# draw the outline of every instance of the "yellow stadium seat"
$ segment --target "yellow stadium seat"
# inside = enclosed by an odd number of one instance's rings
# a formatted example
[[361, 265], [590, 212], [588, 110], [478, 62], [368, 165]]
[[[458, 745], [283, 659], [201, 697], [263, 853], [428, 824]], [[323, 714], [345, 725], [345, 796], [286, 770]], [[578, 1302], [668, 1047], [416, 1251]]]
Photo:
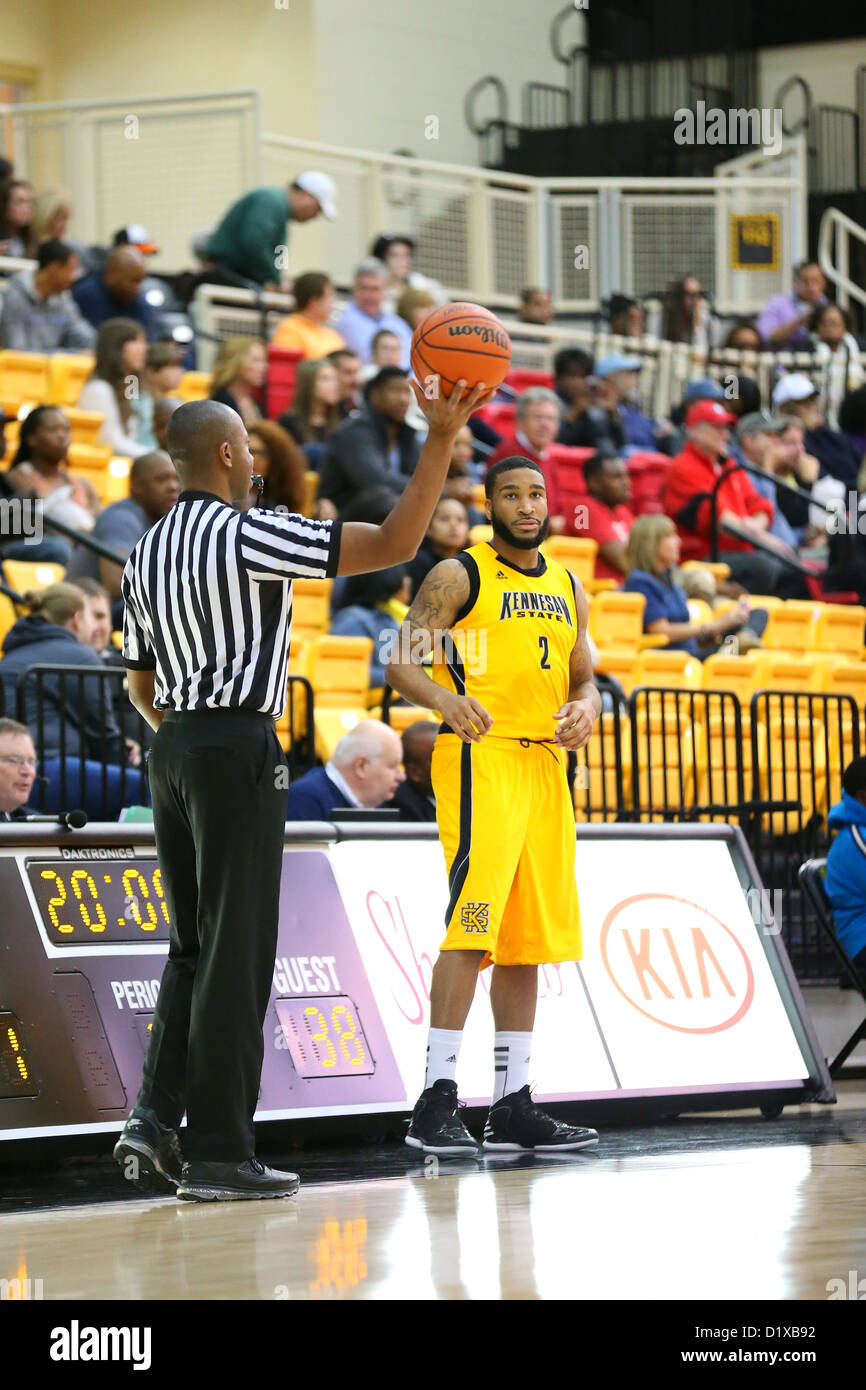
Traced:
[[[621, 717], [619, 721], [620, 738], [618, 749], [616, 719], [613, 713], [607, 712], [601, 715], [595, 726], [593, 736], [585, 747], [577, 751], [577, 764], [573, 793], [576, 821], [581, 822], [611, 822], [617, 819], [618, 812], [631, 806], [631, 756], [630, 725], [627, 718]], [[617, 763], [621, 766], [621, 788], [617, 787]]]
[[317, 498], [320, 481], [319, 474], [309, 469], [305, 474], [305, 486], [306, 488], [304, 506], [304, 514], [308, 516], [312, 516], [315, 503]]
[[829, 694], [850, 695], [855, 699], [858, 709], [862, 712], [866, 706], [866, 662], [847, 661], [835, 665], [818, 668], [816, 675], [816, 688]]
[[102, 483], [103, 491], [100, 499], [104, 507], [114, 502], [128, 498], [130, 494], [130, 476], [133, 460], [123, 456], [111, 456], [107, 470], [102, 477]]
[[806, 692], [812, 688], [814, 666], [809, 657], [801, 655], [792, 655], [768, 651], [756, 653], [758, 689], [765, 690]]
[[8, 420], [4, 428], [5, 452], [0, 467], [4, 468], [10, 466], [17, 451], [20, 434], [20, 421], [16, 419]]
[[[109, 468], [112, 458], [112, 449], [107, 446], [72, 443], [69, 448], [67, 461], [71, 473], [87, 479], [92, 484], [102, 504], [106, 505], [106, 486]], [[128, 484], [119, 496], [128, 496]]]
[[374, 644], [370, 638], [325, 635], [313, 638], [309, 643], [306, 674], [313, 688], [315, 708], [366, 708], [370, 682], [370, 660]]
[[720, 654], [713, 654], [703, 662], [702, 685], [705, 690], [731, 691], [739, 697], [742, 713], [747, 713], [751, 697], [757, 688], [759, 665], [757, 654], [751, 653], [746, 655], [729, 656]]
[[[17, 620], [18, 614], [11, 600], [5, 594], [0, 594], [0, 649], [8, 632]], [[15, 711], [7, 711], [7, 717], [13, 717]]]
[[585, 537], [550, 536], [541, 546], [542, 552], [553, 561], [562, 565], [572, 572], [585, 588], [594, 582], [595, 561], [598, 547], [596, 540]]
[[470, 528], [468, 537], [469, 545], [475, 545], [490, 541], [492, 541], [494, 535], [492, 526], [484, 524], [480, 524]]
[[16, 414], [23, 405], [35, 405], [48, 400], [48, 377], [49, 357], [43, 354], [3, 350], [0, 354], [0, 403], [8, 414]]
[[330, 601], [332, 581], [328, 579], [299, 578], [293, 581], [292, 590], [292, 627], [293, 639], [307, 640], [327, 633], [330, 622]]
[[48, 377], [46, 399], [50, 403], [65, 406], [74, 406], [85, 383], [93, 372], [94, 362], [94, 354], [53, 353], [48, 360]]
[[640, 654], [635, 671], [635, 687], [662, 687], [666, 689], [676, 689], [687, 690], [700, 688], [702, 676], [701, 663], [687, 652], [664, 650], [660, 651], [645, 651]]
[[640, 821], [663, 820], [666, 813], [687, 809], [695, 804], [700, 772], [696, 742], [699, 727], [684, 719], [677, 721], [675, 702], [667, 702], [663, 719], [661, 709], [654, 709], [648, 714], [640, 709], [635, 716], [633, 760], [633, 789], [635, 810], [640, 810]]
[[626, 695], [630, 695], [635, 683], [635, 674], [639, 653], [635, 650], [619, 648], [599, 648], [599, 671], [616, 679], [622, 687]]
[[814, 631], [814, 645], [820, 651], [828, 651], [859, 659], [863, 650], [866, 627], [866, 608], [856, 605], [820, 604]]
[[[817, 605], [813, 601], [788, 600], [772, 608], [769, 613], [768, 623], [762, 637], [763, 646], [768, 649], [781, 649], [792, 653], [806, 652], [812, 647]], [[760, 607], [759, 603], [753, 602], [751, 606]]]
[[[393, 705], [389, 707], [388, 717], [390, 726], [400, 735], [412, 724], [421, 721], [429, 721], [437, 725], [442, 722], [440, 717], [433, 711], [410, 705]], [[381, 718], [381, 709], [377, 717]]]
[[176, 391], [176, 395], [186, 402], [195, 400], [208, 399], [210, 395], [210, 388], [211, 376], [208, 372], [196, 371], [187, 371], [183, 375]]
[[[748, 710], [741, 711], [742, 719], [739, 738], [735, 720], [727, 703], [724, 708], [714, 709], [711, 702], [700, 732], [702, 743], [702, 755], [699, 760], [698, 802], [703, 805], [714, 804], [733, 808], [742, 800], [748, 798], [751, 785], [752, 747], [748, 729]], [[733, 819], [736, 814], [732, 809], [703, 815], [701, 820], [726, 821]], [[743, 769], [743, 778], [741, 783], [738, 776], [738, 765], [741, 761]]]
[[65, 407], [64, 412], [70, 425], [72, 443], [93, 446], [98, 445], [100, 432], [105, 418], [101, 413], [83, 410], [73, 407]]
[[771, 717], [768, 725], [757, 725], [757, 776], [758, 794], [761, 799], [800, 801], [800, 810], [770, 812], [761, 818], [763, 826], [775, 835], [792, 834], [806, 826], [819, 808], [823, 808], [826, 788], [826, 757], [820, 721], [804, 718], [795, 720]]
[[643, 594], [610, 591], [597, 593], [594, 597], [590, 617], [590, 633], [598, 647], [639, 650], [644, 644], [643, 618], [646, 600]]
[[65, 573], [64, 566], [54, 563], [22, 561], [3, 558], [2, 567], [8, 586], [22, 595], [28, 591], [45, 588], [62, 580]]
[[317, 705], [314, 711], [315, 739], [315, 753], [325, 763], [332, 757], [338, 743], [342, 737], [356, 727], [358, 723], [368, 718], [369, 714], [367, 708], [321, 708]]

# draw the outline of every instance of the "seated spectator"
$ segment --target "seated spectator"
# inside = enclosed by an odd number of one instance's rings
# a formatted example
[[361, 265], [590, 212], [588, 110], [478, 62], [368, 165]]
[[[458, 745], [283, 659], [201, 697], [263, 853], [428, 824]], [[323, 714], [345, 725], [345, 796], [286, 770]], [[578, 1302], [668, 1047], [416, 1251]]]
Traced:
[[763, 346], [760, 334], [752, 322], [747, 319], [739, 319], [730, 329], [722, 345], [726, 349], [759, 352]]
[[336, 187], [329, 175], [318, 171], [307, 171], [298, 176], [288, 188], [271, 187], [252, 190], [233, 203], [208, 239], [206, 255], [217, 270], [229, 272], [220, 279], [232, 284], [246, 279], [267, 289], [280, 289], [280, 275], [275, 258], [279, 249], [288, 246], [288, 221], [304, 223], [322, 214], [330, 221], [336, 218]]
[[413, 392], [401, 368], [383, 368], [365, 389], [366, 409], [344, 423], [331, 437], [321, 469], [320, 496], [331, 501], [340, 516], [356, 491], [377, 484], [386, 484], [401, 492], [416, 466], [420, 450], [417, 433], [405, 422]]
[[72, 288], [72, 293], [82, 315], [93, 327], [98, 328], [107, 321], [120, 318], [136, 321], [148, 340], [155, 340], [158, 334], [156, 313], [141, 290], [147, 271], [146, 258], [135, 246], [117, 246], [109, 252], [101, 271], [96, 271], [76, 281]]
[[736, 427], [736, 438], [744, 459], [767, 475], [765, 480], [749, 475], [756, 491], [773, 505], [774, 513], [768, 532], [795, 553], [802, 541], [808, 522], [808, 503], [801, 503], [795, 498], [791, 500], [801, 513], [795, 530], [780, 504], [785, 494], [782, 488], [777, 489], [772, 481], [776, 476], [785, 481], [790, 465], [791, 445], [785, 438], [789, 422], [784, 417], [772, 416], [765, 412], [753, 412], [742, 418]]
[[374, 644], [371, 659], [369, 684], [373, 690], [385, 684], [385, 667], [391, 647], [406, 615], [411, 592], [407, 565], [398, 565], [379, 571], [349, 577], [342, 592], [340, 609], [332, 620], [330, 631], [332, 635], [370, 637]]
[[35, 215], [35, 204], [33, 188], [27, 181], [14, 179], [2, 185], [2, 202], [0, 206], [0, 256], [12, 258], [34, 259], [37, 251], [37, 239], [34, 225]]
[[[100, 504], [95, 490], [89, 480], [71, 474], [65, 466], [71, 437], [68, 419], [62, 410], [55, 406], [37, 406], [22, 420], [18, 448], [9, 470], [8, 480], [17, 491], [42, 499], [45, 516], [85, 534], [92, 531], [100, 509]], [[18, 558], [30, 559], [32, 552], [28, 546]], [[66, 563], [69, 558], [68, 542], [63, 541], [66, 551]]]
[[670, 425], [657, 425], [642, 412], [636, 404], [639, 372], [643, 369], [643, 362], [638, 358], [614, 354], [596, 363], [595, 376], [607, 388], [596, 404], [618, 418], [624, 432], [626, 448], [657, 451], [671, 429]]
[[319, 359], [344, 347], [343, 339], [337, 331], [329, 326], [329, 321], [334, 310], [336, 299], [335, 285], [326, 274], [319, 272], [306, 272], [295, 279], [293, 290], [296, 308], [294, 313], [283, 318], [278, 324], [271, 341], [273, 346], [302, 353], [304, 358]]
[[[390, 329], [381, 329], [374, 337], [371, 344], [372, 354], [372, 361], [361, 369], [362, 383], [371, 380], [381, 368], [389, 366], [400, 366], [403, 354], [403, 346], [399, 338]], [[406, 419], [408, 424], [422, 437], [426, 435], [428, 427], [426, 419], [413, 396]]]
[[692, 346], [703, 348], [714, 346], [718, 337], [718, 325], [711, 313], [699, 280], [694, 275], [685, 275], [673, 282], [666, 292], [663, 304], [661, 336], [664, 340], [675, 343], [686, 343]]
[[621, 294], [612, 294], [609, 305], [610, 332], [620, 336], [638, 338], [642, 337], [646, 331], [645, 312], [639, 301]]
[[7, 282], [0, 315], [0, 347], [19, 351], [46, 353], [87, 349], [94, 345], [94, 330], [82, 317], [70, 292], [79, 264], [77, 255], [73, 248], [59, 241], [48, 241], [39, 246], [37, 270], [23, 270]]
[[759, 495], [746, 472], [736, 470], [728, 455], [729, 428], [737, 419], [721, 402], [704, 400], [691, 405], [686, 415], [687, 442], [681, 453], [672, 459], [665, 481], [663, 496], [664, 511], [676, 522], [685, 559], [708, 559], [711, 552], [711, 495], [716, 488], [717, 549], [731, 569], [731, 578], [753, 592], [800, 598], [804, 592], [803, 578], [771, 556], [755, 551], [748, 540], [725, 531], [724, 523], [729, 521], [767, 544], [781, 545], [773, 538], [767, 539], [775, 510], [773, 504]]
[[153, 401], [140, 385], [146, 361], [147, 342], [143, 328], [133, 319], [108, 319], [98, 330], [95, 365], [91, 375], [82, 388], [76, 403], [79, 409], [101, 413], [104, 419], [97, 438], [97, 443], [109, 446], [117, 455], [135, 458], [149, 450], [143, 440], [153, 435]]
[[291, 785], [288, 798], [287, 821], [329, 821], [333, 810], [351, 807], [372, 809], [381, 806], [393, 796], [404, 777], [402, 766], [402, 745], [395, 731], [377, 720], [364, 720], [340, 739], [330, 760], [322, 767], [313, 768]]
[[[676, 572], [675, 581], [685, 592], [688, 600], [702, 600], [713, 611], [723, 604], [728, 607], [726, 599], [730, 597], [746, 598], [746, 594], [742, 587], [728, 580], [717, 581], [709, 568], [703, 566], [682, 567]], [[761, 638], [765, 630], [769, 615], [764, 608], [750, 608], [746, 625], [737, 630], [735, 651], [737, 655], [744, 655], [751, 651], [762, 648]], [[699, 654], [705, 656], [710, 652], [704, 651]]]
[[145, 389], [155, 403], [167, 397], [173, 397], [179, 386], [184, 373], [185, 351], [180, 345], [171, 341], [161, 341], [148, 344], [146, 357], [144, 379]]
[[438, 732], [438, 725], [431, 720], [420, 719], [407, 727], [402, 735], [403, 765], [406, 778], [398, 787], [393, 797], [386, 805], [386, 809], [398, 809], [402, 822], [417, 823], [428, 823], [436, 821], [436, 801], [432, 783], [432, 752]]
[[399, 337], [403, 345], [402, 366], [408, 369], [412, 334], [404, 320], [397, 315], [386, 311], [383, 306], [387, 287], [387, 272], [382, 262], [374, 258], [367, 258], [356, 269], [352, 300], [336, 326], [346, 345], [360, 357], [362, 363], [370, 363], [372, 355], [372, 339], [380, 329], [388, 328]]
[[[28, 668], [39, 664], [89, 666], [101, 671], [102, 663], [90, 645], [91, 623], [84, 593], [72, 584], [64, 582], [24, 595], [30, 614], [18, 619], [3, 639], [0, 678], [3, 682], [7, 709], [16, 708], [18, 682]], [[62, 694], [60, 677], [49, 676], [42, 679], [41, 726], [35, 679], [27, 681], [25, 697], [26, 723], [42, 732], [41, 756], [45, 759], [64, 753], [71, 756], [84, 752], [87, 756], [115, 762], [127, 761], [120, 730], [100, 696], [99, 682], [86, 678], [64, 680]], [[65, 740], [61, 733], [61, 724], [65, 729]]]
[[294, 444], [303, 448], [311, 466], [318, 467], [324, 457], [325, 447], [341, 423], [339, 404], [340, 383], [337, 368], [329, 358], [303, 361], [298, 366], [294, 396], [291, 407], [279, 417], [278, 423], [290, 436]]
[[455, 437], [447, 476], [442, 491], [442, 497], [457, 499], [466, 509], [468, 526], [472, 526], [486, 524], [486, 515], [473, 503], [476, 479], [471, 463], [473, 457], [474, 443], [472, 433], [468, 426], [464, 426]]
[[247, 427], [263, 417], [255, 395], [264, 385], [267, 372], [267, 353], [262, 343], [256, 339], [244, 336], [234, 336], [223, 341], [220, 345], [213, 367], [210, 385], [210, 397], [228, 406], [239, 414]]
[[400, 235], [383, 235], [377, 238], [371, 249], [371, 256], [385, 264], [388, 281], [383, 307], [387, 312], [399, 313], [398, 302], [402, 294], [408, 289], [422, 292], [428, 296], [432, 305], [446, 303], [446, 297], [441, 285], [435, 280], [413, 269], [415, 243], [411, 237]]
[[301, 449], [275, 421], [261, 420], [249, 427], [249, 445], [254, 461], [254, 471], [264, 478], [264, 490], [260, 506], [273, 509], [278, 507], [293, 513], [306, 513], [307, 486], [306, 482], [307, 462]]
[[595, 577], [620, 581], [627, 570], [626, 545], [635, 518], [628, 505], [631, 495], [630, 477], [626, 464], [618, 455], [597, 453], [584, 463], [583, 474], [589, 497], [575, 508], [575, 530], [577, 534], [595, 540], [598, 546], [595, 564]]
[[779, 380], [772, 393], [773, 407], [782, 415], [795, 417], [801, 421], [805, 432], [804, 439], [806, 450], [820, 461], [822, 475], [827, 474], [841, 481], [847, 489], [856, 489], [861, 459], [856, 447], [847, 435], [828, 427], [818, 405], [818, 390], [803, 373], [790, 373]]
[[[86, 576], [77, 576], [74, 584], [85, 596], [87, 612], [90, 622], [89, 644], [100, 659], [104, 667], [124, 670], [122, 654], [112, 641], [113, 627], [122, 628], [122, 607], [115, 625], [112, 616], [112, 605], [108, 590], [96, 580]], [[107, 694], [117, 723], [122, 731], [130, 765], [137, 768], [142, 764], [142, 739], [146, 748], [152, 747], [153, 731], [133, 707], [123, 690], [122, 683], [110, 684]]]
[[361, 408], [362, 403], [361, 388], [362, 390], [361, 376], [362, 364], [357, 354], [346, 348], [328, 354], [327, 359], [336, 367], [339, 387], [338, 396], [338, 409], [342, 420]]
[[155, 400], [153, 416], [153, 433], [158, 449], [164, 452], [166, 451], [166, 434], [169, 420], [174, 412], [183, 402], [182, 398], [169, 396]]
[[825, 889], [833, 909], [834, 925], [839, 942], [853, 962], [866, 986], [866, 756], [852, 759], [842, 775], [842, 799], [829, 810], [828, 827], [837, 832], [827, 856], [825, 876]]
[[672, 455], [680, 453], [686, 442], [685, 417], [690, 406], [702, 400], [726, 401], [725, 392], [717, 381], [708, 376], [688, 383], [684, 389], [682, 399], [671, 411], [672, 432], [668, 439], [668, 447]]
[[854, 390], [864, 382], [864, 371], [860, 361], [860, 351], [858, 343], [851, 330], [850, 318], [847, 312], [834, 303], [827, 303], [816, 308], [809, 322], [810, 345], [813, 353], [822, 367], [837, 367], [844, 372], [846, 390]]
[[545, 478], [551, 533], [561, 533], [565, 526], [555, 471], [549, 461], [549, 448], [557, 440], [562, 412], [560, 400], [554, 391], [544, 387], [531, 387], [520, 394], [516, 405], [517, 428], [513, 436], [505, 437], [488, 459], [488, 469], [504, 458], [523, 456], [538, 464]]
[[0, 718], [0, 823], [18, 820], [25, 814], [37, 772], [37, 759], [32, 737], [27, 726], [11, 718]]
[[[386, 482], [365, 487], [355, 494], [344, 510], [341, 518], [344, 524], [350, 522], [361, 522], [374, 525], [381, 525], [392, 510], [400, 494]], [[346, 576], [338, 576], [333, 580], [331, 592], [331, 614], [337, 613], [344, 604], [344, 592], [350, 578]], [[320, 512], [321, 519], [332, 519], [331, 515]], [[337, 516], [334, 508], [333, 517]], [[320, 502], [320, 507], [326, 505]]]
[[420, 324], [426, 319], [436, 306], [437, 302], [427, 290], [410, 288], [403, 291], [397, 300], [395, 311], [398, 317], [406, 323], [412, 335]]
[[557, 442], [571, 447], [594, 447], [595, 431], [587, 416], [592, 403], [590, 384], [593, 368], [593, 357], [581, 348], [563, 348], [554, 357], [554, 388], [563, 406], [563, 412]]
[[468, 541], [469, 526], [466, 509], [458, 499], [442, 496], [436, 506], [425, 537], [415, 557], [409, 564], [410, 588], [410, 602], [414, 599], [426, 575], [440, 560], [452, 558], [466, 548]]
[[549, 290], [536, 287], [527, 287], [521, 292], [520, 305], [517, 316], [519, 322], [546, 326], [554, 320], [554, 311], [552, 297]]
[[[94, 538], [121, 556], [124, 564], [141, 537], [174, 506], [181, 491], [178, 476], [169, 456], [159, 450], [136, 457], [132, 465], [129, 478], [129, 496], [107, 506], [99, 515], [91, 533]], [[69, 579], [76, 582], [82, 575], [98, 581], [106, 588], [113, 603], [120, 601], [120, 581], [123, 567], [79, 544], [73, 552], [67, 573]]]
[[[11, 469], [0, 472], [0, 562], [5, 558], [54, 563], [66, 567], [70, 553], [70, 545], [64, 538], [45, 533], [40, 541], [35, 540], [38, 533], [37, 494], [33, 488], [26, 488], [20, 480], [17, 487], [13, 484], [17, 475]], [[3, 448], [2, 409], [0, 409], [0, 448]]]
[[64, 241], [72, 214], [71, 200], [65, 188], [49, 187], [38, 194], [35, 201], [35, 213], [34, 224], [37, 243], [52, 240]]
[[680, 538], [670, 517], [655, 514], [636, 517], [630, 532], [626, 548], [627, 577], [622, 587], [625, 592], [644, 594], [646, 601], [644, 612], [644, 631], [651, 635], [661, 635], [667, 639], [666, 648], [686, 651], [693, 656], [709, 655], [708, 647], [715, 647], [724, 635], [740, 628], [746, 623], [749, 613], [748, 600], [741, 599], [736, 608], [703, 623], [692, 622], [686, 594], [674, 578], [680, 555]]
[[805, 260], [795, 268], [793, 293], [773, 296], [763, 308], [756, 321], [756, 328], [764, 344], [771, 349], [805, 349], [808, 345], [808, 327], [816, 307], [827, 302], [825, 294], [826, 280], [817, 262]]

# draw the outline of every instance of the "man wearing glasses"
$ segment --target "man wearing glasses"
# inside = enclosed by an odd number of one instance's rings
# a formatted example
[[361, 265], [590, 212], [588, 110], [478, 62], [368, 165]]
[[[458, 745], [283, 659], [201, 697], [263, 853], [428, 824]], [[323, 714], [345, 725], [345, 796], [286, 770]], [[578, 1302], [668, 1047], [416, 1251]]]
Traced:
[[0, 718], [0, 823], [18, 819], [20, 812], [26, 807], [36, 775], [37, 765], [34, 745], [29, 731], [25, 725], [8, 718]]

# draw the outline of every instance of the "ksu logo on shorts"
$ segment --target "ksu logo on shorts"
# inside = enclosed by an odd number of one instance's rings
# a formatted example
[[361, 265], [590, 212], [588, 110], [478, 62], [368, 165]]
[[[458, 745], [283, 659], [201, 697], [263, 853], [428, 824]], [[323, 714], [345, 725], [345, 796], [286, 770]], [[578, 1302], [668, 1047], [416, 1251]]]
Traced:
[[468, 902], [463, 905], [461, 913], [461, 925], [466, 932], [474, 932], [486, 934], [488, 930], [489, 914], [489, 902]]

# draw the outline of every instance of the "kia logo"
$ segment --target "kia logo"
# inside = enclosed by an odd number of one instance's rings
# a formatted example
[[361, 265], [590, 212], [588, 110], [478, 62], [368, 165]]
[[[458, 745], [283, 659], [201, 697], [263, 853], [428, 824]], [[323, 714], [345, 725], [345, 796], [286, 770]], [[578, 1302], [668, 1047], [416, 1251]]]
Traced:
[[731, 1028], [745, 1016], [754, 998], [754, 974], [746, 951], [728, 926], [700, 905], [670, 894], [634, 894], [613, 907], [606, 917], [601, 930], [600, 946], [603, 963], [615, 987], [628, 1003], [647, 1018], [664, 1027], [690, 1034], [713, 1034]]

